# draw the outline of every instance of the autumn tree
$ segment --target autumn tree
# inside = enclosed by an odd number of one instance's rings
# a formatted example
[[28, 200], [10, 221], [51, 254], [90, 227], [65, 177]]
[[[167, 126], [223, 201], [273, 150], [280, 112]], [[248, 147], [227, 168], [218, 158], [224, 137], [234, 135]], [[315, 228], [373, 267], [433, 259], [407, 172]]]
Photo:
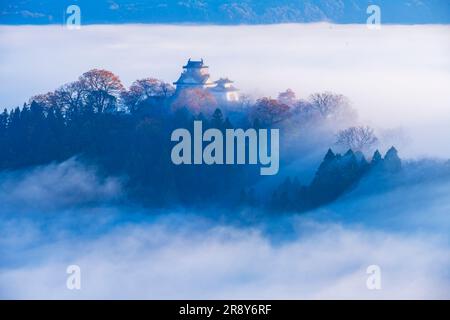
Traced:
[[185, 89], [180, 92], [172, 104], [172, 109], [175, 110], [182, 108], [185, 108], [197, 114], [201, 112], [211, 114], [213, 113], [217, 106], [217, 102], [214, 96], [209, 92], [203, 89]]
[[121, 97], [126, 107], [133, 113], [138, 109], [140, 104], [152, 98], [160, 98], [165, 99], [173, 95], [175, 91], [173, 86], [160, 80], [152, 78], [147, 78], [145, 79], [137, 80], [130, 86], [129, 90], [121, 92]]
[[258, 100], [254, 106], [253, 105], [252, 116], [254, 119], [258, 119], [260, 124], [270, 126], [278, 123], [286, 119], [289, 115], [290, 107], [287, 105], [282, 103], [277, 100], [265, 97]]
[[61, 107], [60, 101], [58, 100], [56, 94], [55, 96], [55, 92], [47, 92], [49, 93], [35, 95], [29, 99], [29, 102], [30, 106], [33, 102], [35, 102], [46, 108], [51, 108], [49, 107], [57, 106]]
[[278, 98], [277, 100], [280, 102], [289, 106], [293, 106], [297, 101], [295, 92], [293, 90], [289, 89], [286, 90], [286, 91], [279, 93]]
[[82, 109], [85, 104], [85, 93], [83, 87], [79, 81], [75, 81], [64, 85], [55, 91], [44, 94], [37, 95], [32, 97], [29, 102], [30, 106], [33, 101], [41, 105], [47, 110], [51, 109], [56, 110], [59, 112], [63, 112], [69, 115], [75, 113], [79, 113]]
[[93, 69], [80, 76], [79, 80], [84, 96], [86, 102], [96, 113], [102, 113], [108, 110], [113, 110], [116, 106], [117, 100], [124, 88], [118, 76], [111, 72], [106, 70]]
[[54, 91], [34, 96], [30, 99], [29, 104], [34, 101], [42, 106], [46, 108], [55, 108], [62, 111], [79, 112], [84, 108], [89, 108], [96, 112], [102, 113], [106, 111], [115, 109], [117, 100], [124, 88], [118, 77], [111, 72], [106, 70], [93, 69], [83, 74], [77, 81], [66, 84]]

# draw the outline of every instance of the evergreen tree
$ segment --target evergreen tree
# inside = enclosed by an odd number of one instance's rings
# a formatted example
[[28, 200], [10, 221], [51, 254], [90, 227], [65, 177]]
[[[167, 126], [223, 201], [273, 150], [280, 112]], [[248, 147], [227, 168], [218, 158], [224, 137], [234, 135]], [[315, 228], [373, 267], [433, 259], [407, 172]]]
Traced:
[[371, 166], [374, 167], [375, 167], [382, 163], [383, 161], [381, 154], [377, 149], [374, 153], [373, 158], [372, 156]]
[[223, 113], [222, 113], [221, 109], [217, 108], [214, 112], [212, 116], [211, 122], [211, 126], [212, 128], [223, 129], [224, 125]]
[[400, 171], [402, 166], [401, 161], [401, 160], [398, 155], [398, 151], [393, 147], [391, 147], [386, 154], [384, 160], [384, 166], [387, 171], [390, 172], [394, 173]]

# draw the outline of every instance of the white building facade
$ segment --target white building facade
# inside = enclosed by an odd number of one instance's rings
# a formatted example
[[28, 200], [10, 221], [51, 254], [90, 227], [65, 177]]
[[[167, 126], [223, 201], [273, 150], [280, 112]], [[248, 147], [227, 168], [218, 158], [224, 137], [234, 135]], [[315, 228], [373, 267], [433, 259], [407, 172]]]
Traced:
[[202, 89], [207, 90], [215, 97], [218, 102], [229, 103], [238, 102], [239, 98], [238, 89], [233, 86], [233, 82], [227, 78], [221, 78], [215, 82], [211, 81], [208, 66], [204, 65], [203, 59], [197, 61], [189, 59], [187, 63], [183, 68], [184, 69], [178, 80], [173, 83], [176, 87], [177, 92], [187, 89]]

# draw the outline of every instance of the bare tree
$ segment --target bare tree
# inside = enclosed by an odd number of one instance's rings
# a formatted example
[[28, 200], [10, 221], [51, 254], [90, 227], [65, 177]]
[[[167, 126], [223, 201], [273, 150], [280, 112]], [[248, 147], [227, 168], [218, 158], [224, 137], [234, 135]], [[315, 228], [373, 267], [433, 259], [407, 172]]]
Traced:
[[68, 110], [78, 110], [82, 108], [84, 103], [85, 95], [85, 91], [82, 85], [79, 81], [75, 81], [77, 82], [72, 82], [64, 85], [54, 92], [59, 105], [64, 109]]
[[239, 103], [242, 108], [248, 108], [252, 105], [253, 101], [252, 97], [250, 95], [246, 94], [241, 94], [239, 98]]
[[45, 108], [56, 108], [60, 110], [74, 110], [82, 107], [84, 103], [85, 95], [85, 90], [79, 81], [75, 81], [64, 85], [55, 91], [44, 94], [40, 94], [32, 97], [29, 102], [35, 101]]
[[345, 148], [351, 149], [354, 151], [361, 151], [366, 150], [373, 146], [378, 142], [378, 138], [375, 135], [373, 129], [367, 126], [360, 126], [358, 127], [351, 127], [347, 129], [343, 130], [338, 133], [337, 138], [336, 144], [337, 144]]
[[169, 83], [167, 83], [160, 81], [159, 88], [160, 96], [164, 97], [165, 98], [171, 97], [175, 92], [175, 88]]
[[331, 117], [339, 117], [344, 116], [347, 114], [351, 115], [352, 111], [351, 109], [349, 100], [344, 96], [339, 94], [335, 94], [330, 92], [325, 92], [323, 93], [317, 93], [313, 94], [309, 97], [309, 101], [312, 108], [319, 113], [322, 117], [326, 118]]
[[33, 101], [45, 108], [48, 108], [58, 106], [62, 107], [61, 106], [60, 102], [55, 93], [56, 92], [49, 92], [44, 94], [40, 94], [33, 96], [29, 99], [29, 102], [30, 106]]

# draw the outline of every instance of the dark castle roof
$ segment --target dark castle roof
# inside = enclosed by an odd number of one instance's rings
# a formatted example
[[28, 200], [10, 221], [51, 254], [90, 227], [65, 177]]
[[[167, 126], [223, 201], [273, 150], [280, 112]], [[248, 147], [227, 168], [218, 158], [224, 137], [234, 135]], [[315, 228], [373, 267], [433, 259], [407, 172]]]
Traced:
[[218, 85], [223, 85], [233, 83], [233, 81], [232, 81], [227, 78], [221, 78], [218, 80], [214, 82]]
[[199, 61], [189, 59], [187, 64], [184, 66], [183, 67], [184, 69], [193, 68], [208, 68], [208, 66], [205, 66], [203, 63], [203, 59], [202, 59]]
[[225, 85], [230, 84], [234, 83], [233, 82], [227, 78], [221, 78], [213, 83], [217, 84], [216, 85], [215, 87], [211, 88], [212, 91], [223, 92], [232, 92], [237, 91], [239, 90], [232, 85], [228, 86]]
[[[192, 85], [205, 84], [212, 83], [208, 81], [209, 79], [209, 75], [202, 75], [194, 73], [182, 73], [178, 80], [173, 84], [178, 85], [180, 84], [185, 85]], [[190, 78], [192, 79], [196, 82], [195, 83], [185, 82], [185, 80]]]

